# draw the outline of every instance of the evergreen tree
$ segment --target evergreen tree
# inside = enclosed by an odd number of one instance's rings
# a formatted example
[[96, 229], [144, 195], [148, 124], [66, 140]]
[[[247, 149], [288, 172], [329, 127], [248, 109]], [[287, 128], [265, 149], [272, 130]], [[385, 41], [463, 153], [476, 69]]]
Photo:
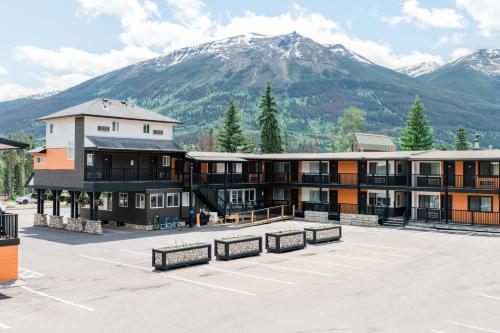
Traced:
[[432, 129], [425, 116], [425, 109], [418, 96], [417, 96], [411, 110], [409, 111], [406, 127], [401, 131], [400, 143], [402, 150], [408, 151], [429, 150], [434, 148], [435, 142]]
[[271, 94], [272, 90], [270, 83], [268, 82], [261, 98], [261, 101], [259, 107], [261, 112], [257, 120], [260, 128], [260, 133], [261, 141], [260, 146], [263, 153], [283, 153], [283, 146], [281, 134], [278, 121], [276, 117], [277, 115], [277, 105], [275, 99]]
[[456, 137], [454, 147], [455, 150], [467, 150], [469, 149], [469, 145], [467, 141], [466, 132], [464, 127], [462, 126], [461, 126], [457, 129], [456, 133]]
[[443, 151], [447, 151], [448, 150], [448, 146], [444, 143], [443, 143], [439, 146], [439, 150]]
[[366, 119], [366, 113], [363, 111], [355, 107], [350, 107], [345, 109], [342, 116], [339, 119], [339, 130], [336, 136], [331, 139], [334, 140], [332, 144], [337, 152], [351, 151], [354, 140], [355, 132], [361, 132], [364, 130], [364, 126]]
[[224, 115], [223, 126], [219, 133], [217, 138], [218, 150], [222, 152], [237, 152], [243, 146], [244, 140], [243, 134], [241, 128], [240, 128], [238, 111], [236, 107], [234, 99], [230, 99], [229, 106]]
[[20, 163], [16, 163], [14, 166], [13, 175], [12, 186], [13, 184], [13, 192], [14, 196], [18, 196], [23, 194], [22, 173], [22, 167]]

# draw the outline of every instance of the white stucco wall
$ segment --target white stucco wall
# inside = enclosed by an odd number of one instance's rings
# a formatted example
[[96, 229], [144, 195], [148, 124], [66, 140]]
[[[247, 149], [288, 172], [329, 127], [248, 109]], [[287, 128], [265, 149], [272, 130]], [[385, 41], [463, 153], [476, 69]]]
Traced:
[[[46, 148], [67, 148], [70, 139], [74, 140], [75, 134], [75, 122], [74, 118], [59, 118], [46, 121]], [[50, 132], [50, 124], [54, 124], [54, 130], [52, 134]]]
[[[173, 124], [169, 123], [165, 123], [141, 121], [136, 120], [120, 119], [97, 117], [93, 117], [85, 116], [85, 135], [88, 136], [117, 137], [126, 138], [143, 139], [166, 140], [173, 140]], [[110, 126], [110, 132], [104, 132], [98, 131], [98, 126]], [[112, 121], [119, 122], [119, 131], [112, 131]], [[149, 134], [143, 132], [143, 124], [150, 124], [150, 130]], [[157, 135], [153, 134], [153, 130], [163, 130], [163, 135]]]

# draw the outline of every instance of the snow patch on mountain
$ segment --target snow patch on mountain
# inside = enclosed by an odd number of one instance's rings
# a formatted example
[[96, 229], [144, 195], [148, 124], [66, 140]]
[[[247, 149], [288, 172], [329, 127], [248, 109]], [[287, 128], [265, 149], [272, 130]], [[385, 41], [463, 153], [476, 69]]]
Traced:
[[361, 63], [365, 63], [367, 64], [374, 65], [374, 63], [360, 55], [351, 51], [340, 44], [333, 44], [327, 46], [334, 54], [341, 57], [345, 57], [350, 58]]
[[435, 71], [441, 67], [438, 63], [434, 62], [425, 62], [418, 64], [404, 67], [396, 69], [396, 71], [402, 74], [404, 74], [411, 77], [415, 77], [415, 78]]
[[480, 49], [473, 53], [460, 58], [449, 64], [450, 68], [459, 65], [463, 65], [471, 69], [482, 73], [487, 76], [500, 76], [500, 49]]

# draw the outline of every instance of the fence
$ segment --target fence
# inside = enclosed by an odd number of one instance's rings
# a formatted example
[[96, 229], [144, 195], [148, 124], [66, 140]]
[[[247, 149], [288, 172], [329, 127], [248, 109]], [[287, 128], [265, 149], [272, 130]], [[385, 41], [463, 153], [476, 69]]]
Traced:
[[281, 206], [276, 206], [239, 213], [235, 215], [236, 224], [242, 226], [256, 224], [260, 224], [278, 221], [286, 220], [294, 217], [295, 213], [295, 206], [291, 205], [279, 205]]
[[13, 239], [18, 238], [18, 215], [16, 214], [0, 214], [0, 239], [5, 238], [9, 239]]

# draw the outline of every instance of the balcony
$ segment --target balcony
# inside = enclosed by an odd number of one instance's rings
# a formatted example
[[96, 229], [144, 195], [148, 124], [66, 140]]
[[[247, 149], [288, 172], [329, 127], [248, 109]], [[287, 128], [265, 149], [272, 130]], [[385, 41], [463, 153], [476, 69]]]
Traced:
[[412, 176], [413, 180], [413, 186], [420, 187], [436, 187], [443, 188], [441, 187], [458, 188], [483, 189], [500, 189], [500, 176], [490, 176], [478, 175], [474, 176], [454, 175], [419, 175], [417, 174]]
[[367, 174], [365, 182], [361, 182], [362, 184], [369, 185], [378, 186], [376, 185], [385, 186], [405, 186], [406, 184], [406, 177], [405, 175], [397, 174], [383, 175], [371, 174]]
[[444, 185], [444, 179], [443, 175], [425, 175], [416, 174], [412, 175], [413, 182], [413, 186], [418, 187], [443, 187]]
[[291, 178], [289, 173], [280, 173], [274, 172], [272, 175], [272, 182], [278, 184], [289, 184]]
[[330, 176], [327, 174], [307, 173], [303, 173], [301, 176], [302, 183], [317, 184], [326, 184], [330, 183]]
[[449, 223], [489, 225], [500, 225], [500, 213], [496, 212], [476, 212], [464, 210], [449, 210], [447, 215], [444, 208], [427, 208], [413, 207], [411, 216], [413, 220], [425, 222], [446, 222], [447, 218]]
[[107, 182], [116, 182], [139, 181], [171, 181], [171, 170], [169, 167], [159, 168], [93, 168], [85, 168], [84, 181]]
[[11, 240], [18, 240], [18, 214], [6, 214], [0, 214], [0, 243]]

